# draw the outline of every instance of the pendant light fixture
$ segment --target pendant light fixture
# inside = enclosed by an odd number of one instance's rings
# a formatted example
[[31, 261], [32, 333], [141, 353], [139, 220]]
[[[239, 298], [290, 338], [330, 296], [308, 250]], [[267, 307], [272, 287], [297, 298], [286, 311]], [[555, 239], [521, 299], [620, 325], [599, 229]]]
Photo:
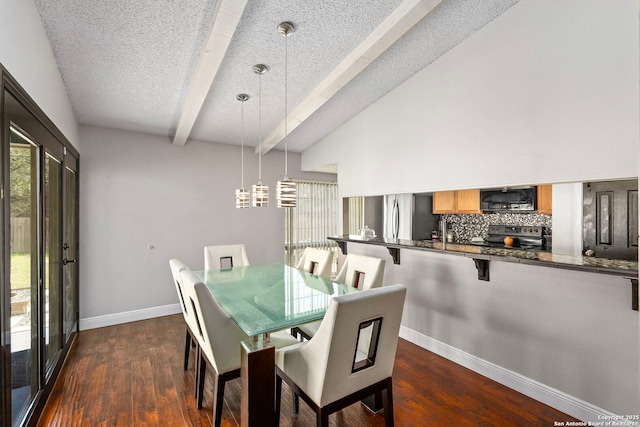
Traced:
[[295, 182], [289, 180], [288, 175], [288, 128], [287, 124], [288, 110], [288, 53], [287, 40], [288, 36], [294, 32], [295, 28], [293, 24], [289, 22], [284, 22], [277, 26], [278, 32], [284, 36], [285, 42], [285, 58], [284, 65], [285, 87], [285, 117], [284, 121], [285, 133], [285, 168], [284, 179], [277, 182], [276, 191], [277, 205], [279, 208], [296, 207], [297, 187]]
[[235, 191], [235, 208], [250, 208], [250, 195], [249, 191], [244, 189], [244, 103], [249, 99], [249, 95], [242, 93], [236, 96], [236, 99], [241, 102], [241, 127], [242, 131], [241, 136], [241, 187]]
[[258, 75], [258, 141], [259, 163], [259, 170], [258, 183], [252, 186], [252, 191], [251, 198], [253, 207], [267, 207], [269, 200], [269, 190], [268, 186], [262, 184], [262, 157], [261, 134], [261, 103], [262, 99], [261, 80], [262, 75], [266, 73], [269, 68], [263, 64], [257, 64], [253, 66], [253, 72]]

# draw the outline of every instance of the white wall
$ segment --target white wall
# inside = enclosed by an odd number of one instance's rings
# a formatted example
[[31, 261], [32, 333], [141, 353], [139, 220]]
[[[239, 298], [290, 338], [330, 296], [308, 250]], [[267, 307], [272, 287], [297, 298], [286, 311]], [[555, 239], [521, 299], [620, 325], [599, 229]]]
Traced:
[[[346, 197], [541, 183], [575, 183], [580, 181], [637, 177], [640, 127], [639, 8], [638, 0], [522, 0], [486, 26], [302, 154], [302, 166], [305, 171], [337, 163], [340, 197]], [[580, 417], [603, 410], [619, 414], [640, 414], [639, 363], [640, 316], [631, 309], [631, 285], [625, 278], [491, 261], [491, 282], [480, 282], [471, 258], [401, 250], [401, 266], [393, 265], [385, 248], [349, 243], [349, 251], [386, 259], [385, 283], [405, 283], [409, 289], [402, 326], [420, 340], [434, 340], [471, 358], [485, 361], [559, 393], [548, 403]], [[570, 252], [580, 231], [557, 243]], [[557, 200], [574, 214], [573, 193]], [[554, 201], [554, 231], [562, 214]]]
[[[178, 303], [168, 264], [170, 258], [179, 258], [193, 269], [204, 269], [204, 245], [245, 243], [250, 263], [282, 262], [284, 251], [284, 210], [275, 206], [275, 183], [284, 173], [284, 152], [272, 151], [263, 157], [263, 183], [270, 186], [270, 206], [266, 208], [235, 209], [235, 191], [240, 185], [240, 147], [227, 145], [190, 141], [184, 146], [173, 146], [169, 138], [102, 128], [81, 126], [80, 131], [83, 146], [80, 180], [80, 308], [81, 328], [132, 320], [132, 313]], [[299, 173], [300, 155], [289, 153], [289, 177], [335, 181], [335, 175]], [[245, 189], [257, 182], [257, 158], [249, 148], [245, 150]]]
[[33, 0], [3, 0], [0, 15], [0, 62], [27, 92], [74, 146], [79, 151], [78, 126], [49, 41], [44, 30], [40, 17]]
[[367, 109], [303, 153], [303, 170], [311, 170], [337, 162], [341, 196], [376, 195], [454, 189], [634, 177], [638, 176], [639, 94], [639, 9], [637, 0], [562, 0], [522, 0], [476, 33]]

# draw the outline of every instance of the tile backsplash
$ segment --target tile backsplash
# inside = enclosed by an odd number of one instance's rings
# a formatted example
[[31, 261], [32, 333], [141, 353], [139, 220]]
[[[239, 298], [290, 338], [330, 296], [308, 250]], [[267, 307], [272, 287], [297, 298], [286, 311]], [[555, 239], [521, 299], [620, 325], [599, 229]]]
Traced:
[[552, 230], [552, 215], [547, 215], [532, 213], [528, 214], [516, 213], [492, 213], [490, 214], [444, 214], [440, 217], [446, 220], [449, 228], [453, 229], [457, 236], [457, 241], [463, 243], [467, 243], [474, 237], [481, 237], [486, 238], [489, 225], [495, 224], [499, 224], [519, 226], [542, 226], [544, 230], [544, 234], [551, 234]]

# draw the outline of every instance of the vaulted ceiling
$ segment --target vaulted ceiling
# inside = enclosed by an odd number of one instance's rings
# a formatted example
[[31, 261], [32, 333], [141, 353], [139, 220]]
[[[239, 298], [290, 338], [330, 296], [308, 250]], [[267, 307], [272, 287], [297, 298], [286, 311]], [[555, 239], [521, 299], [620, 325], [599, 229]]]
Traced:
[[[260, 138], [264, 153], [272, 148], [283, 149], [285, 106], [285, 38], [277, 30], [278, 24], [287, 20], [295, 25], [295, 31], [286, 39], [287, 65], [288, 149], [302, 152], [505, 11], [518, 0], [201, 0], [35, 0], [52, 47], [73, 108], [79, 123], [167, 136], [174, 144], [186, 144], [190, 139], [239, 145], [242, 139], [241, 104], [235, 96], [244, 92], [251, 97], [244, 104], [244, 144], [256, 147]], [[254, 64], [266, 64], [269, 70], [260, 77], [251, 70]], [[262, 107], [259, 112], [259, 83], [262, 89]]]

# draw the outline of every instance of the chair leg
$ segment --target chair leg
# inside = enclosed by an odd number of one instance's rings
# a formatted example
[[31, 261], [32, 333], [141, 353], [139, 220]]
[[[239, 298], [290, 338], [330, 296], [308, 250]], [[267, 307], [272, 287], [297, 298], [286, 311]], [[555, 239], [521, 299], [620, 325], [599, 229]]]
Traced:
[[195, 369], [194, 390], [194, 398], [198, 398], [199, 375], [200, 369], [200, 358], [201, 353], [200, 347], [196, 348], [194, 360], [195, 364]]
[[294, 413], [299, 413], [299, 395], [293, 391], [292, 392]]
[[276, 374], [275, 391], [275, 406], [274, 410], [276, 419], [275, 426], [279, 427], [281, 404], [282, 382], [282, 378]]
[[191, 335], [187, 326], [186, 331], [185, 341], [184, 358], [184, 370], [187, 370], [188, 368], [189, 355], [191, 344]]
[[220, 377], [222, 376], [215, 374], [214, 392], [214, 396], [213, 411], [214, 422], [213, 427], [220, 427], [221, 421], [222, 412], [224, 404], [224, 393], [226, 380]]
[[199, 358], [200, 362], [199, 363], [199, 371], [197, 377], [197, 391], [196, 395], [197, 399], [197, 409], [201, 409], [203, 405], [203, 397], [205, 380], [206, 368], [206, 361], [202, 353]]
[[385, 416], [385, 427], [394, 427], [394, 416], [393, 401], [392, 382], [392, 378], [387, 378], [386, 383], [386, 389], [382, 396], [384, 410]]

